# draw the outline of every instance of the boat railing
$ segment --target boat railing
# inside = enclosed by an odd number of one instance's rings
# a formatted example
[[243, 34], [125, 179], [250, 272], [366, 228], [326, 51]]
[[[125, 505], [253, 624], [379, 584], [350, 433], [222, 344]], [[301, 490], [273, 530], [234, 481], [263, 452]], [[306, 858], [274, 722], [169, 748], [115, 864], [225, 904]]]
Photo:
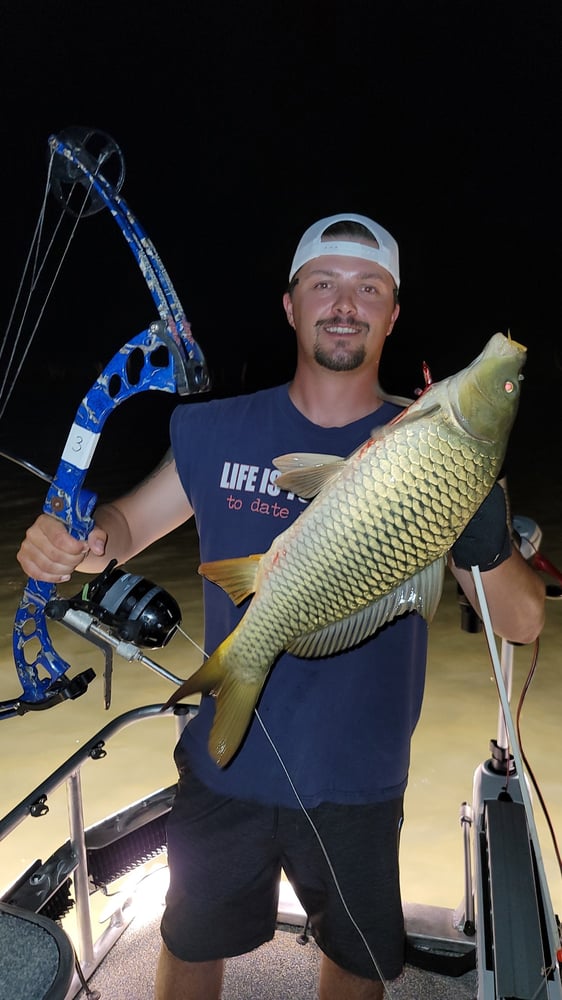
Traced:
[[[34, 862], [0, 897], [2, 903], [29, 913], [40, 914], [58, 923], [69, 910], [75, 908], [76, 930], [76, 970], [66, 1000], [77, 994], [135, 916], [131, 898], [124, 894], [99, 936], [94, 940], [91, 899], [94, 892], [165, 851], [165, 822], [175, 794], [175, 785], [155, 791], [91, 826], [85, 828], [81, 774], [84, 763], [105, 757], [107, 743], [126, 727], [150, 719], [172, 717], [176, 725], [176, 738], [197, 711], [197, 706], [182, 704], [170, 710], [157, 703], [133, 709], [115, 718], [88, 740], [0, 820], [0, 842], [29, 817], [38, 817], [47, 813], [49, 796], [66, 783], [69, 837], [47, 860]], [[72, 883], [74, 899], [69, 898]]]

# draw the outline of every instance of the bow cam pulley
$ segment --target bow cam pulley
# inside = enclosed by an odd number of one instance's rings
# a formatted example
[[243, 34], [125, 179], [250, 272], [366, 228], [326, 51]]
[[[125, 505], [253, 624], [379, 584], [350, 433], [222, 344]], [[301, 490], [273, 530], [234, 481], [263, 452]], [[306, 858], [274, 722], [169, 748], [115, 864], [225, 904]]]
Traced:
[[54, 155], [51, 170], [51, 190], [66, 212], [76, 217], [92, 215], [106, 208], [106, 203], [92, 185], [87, 173], [80, 165], [84, 166], [91, 175], [97, 178], [102, 177], [112, 188], [116, 194], [121, 190], [125, 177], [125, 165], [122, 151], [113, 138], [103, 131], [79, 126], [65, 129], [49, 142], [51, 153], [60, 143], [74, 155]]

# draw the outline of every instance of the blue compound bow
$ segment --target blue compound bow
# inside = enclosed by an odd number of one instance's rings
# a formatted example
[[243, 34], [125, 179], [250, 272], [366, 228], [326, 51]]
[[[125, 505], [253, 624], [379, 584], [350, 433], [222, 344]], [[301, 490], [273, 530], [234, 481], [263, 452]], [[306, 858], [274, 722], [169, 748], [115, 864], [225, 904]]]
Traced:
[[[96, 495], [82, 486], [107, 417], [120, 404], [130, 397], [146, 390], [155, 389], [187, 395], [205, 391], [210, 387], [204, 356], [192, 335], [181, 304], [153, 245], [119, 193], [124, 175], [122, 153], [112, 138], [99, 131], [80, 128], [69, 130], [49, 138], [51, 189], [67, 211], [78, 217], [107, 207], [121, 230], [142, 272], [157, 308], [159, 319], [129, 341], [112, 358], [81, 402], [68, 436], [58, 468], [47, 494], [43, 510], [61, 519], [74, 537], [85, 540], [92, 528]], [[13, 636], [13, 651], [16, 668], [23, 689], [21, 697], [0, 704], [0, 718], [48, 707], [83, 693], [94, 676], [90, 669], [71, 679], [67, 675], [70, 666], [54, 649], [46, 623], [50, 602], [55, 596], [55, 585], [29, 579], [15, 617]], [[110, 159], [113, 170], [119, 164], [117, 184], [110, 184], [103, 172]]]

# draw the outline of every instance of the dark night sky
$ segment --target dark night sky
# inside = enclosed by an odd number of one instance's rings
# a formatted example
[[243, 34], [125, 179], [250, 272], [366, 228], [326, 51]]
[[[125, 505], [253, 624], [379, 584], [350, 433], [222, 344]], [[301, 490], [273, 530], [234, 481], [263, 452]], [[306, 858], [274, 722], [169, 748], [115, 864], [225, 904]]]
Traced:
[[[423, 358], [440, 378], [467, 364], [496, 329], [507, 330], [529, 347], [528, 400], [547, 400], [547, 415], [553, 417], [562, 382], [558, 294], [560, 265], [560, 155], [562, 18], [557, 0], [528, 3], [470, 0], [306, 2], [158, 2], [72, 4], [21, 0], [8, 11], [3, 0], [1, 75], [4, 117], [1, 168], [4, 249], [9, 248], [0, 315], [7, 319], [46, 184], [46, 137], [72, 124], [88, 124], [112, 134], [124, 152], [128, 172], [122, 192], [158, 248], [211, 365], [218, 391], [238, 391], [243, 364], [249, 388], [289, 378], [294, 353], [280, 304], [290, 257], [303, 229], [321, 215], [350, 210], [373, 216], [391, 230], [401, 244], [402, 314], [382, 367], [387, 388], [409, 394], [419, 383]], [[70, 348], [80, 343], [85, 367], [105, 353], [104, 360], [153, 318], [151, 303], [128, 263], [112, 220], [98, 217], [84, 222], [78, 262], [61, 275], [59, 297], [48, 313], [29, 357], [30, 371], [61, 354], [70, 366]], [[18, 426], [9, 413], [0, 437], [18, 450]], [[65, 411], [67, 391], [52, 402], [56, 413]], [[537, 415], [528, 414], [529, 432], [541, 429]]]

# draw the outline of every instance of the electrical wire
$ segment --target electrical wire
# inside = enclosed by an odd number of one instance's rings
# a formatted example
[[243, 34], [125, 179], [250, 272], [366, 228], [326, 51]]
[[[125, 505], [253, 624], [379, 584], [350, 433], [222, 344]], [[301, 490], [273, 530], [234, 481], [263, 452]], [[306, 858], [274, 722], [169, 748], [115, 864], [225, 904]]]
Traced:
[[524, 751], [521, 735], [520, 722], [524, 701], [535, 674], [538, 662], [539, 644], [539, 638], [535, 642], [531, 666], [521, 692], [516, 711], [516, 728], [522, 759], [542, 809], [544, 817], [548, 827], [561, 875], [562, 877], [562, 859], [554, 827], [545, 801], [538, 783]]

